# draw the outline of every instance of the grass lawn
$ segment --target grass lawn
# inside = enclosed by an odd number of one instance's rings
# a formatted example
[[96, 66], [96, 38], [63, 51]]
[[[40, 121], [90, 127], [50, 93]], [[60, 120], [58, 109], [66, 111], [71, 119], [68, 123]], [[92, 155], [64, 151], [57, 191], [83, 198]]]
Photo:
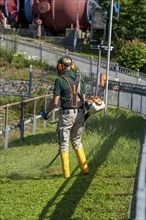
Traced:
[[46, 166], [56, 154], [58, 150], [57, 136], [56, 129], [56, 125], [47, 125], [46, 129], [37, 126], [37, 131], [35, 135], [31, 135], [30, 131], [25, 131], [25, 140], [21, 144], [17, 137], [10, 142], [9, 147], [6, 151], [1, 150], [0, 162], [0, 183], [1, 187], [0, 200], [0, 220], [43, 220], [47, 219], [54, 220], [115, 220], [128, 219], [128, 213], [132, 194], [132, 190], [141, 143], [142, 137], [142, 132], [144, 124], [144, 119], [138, 115], [130, 111], [120, 109], [109, 108], [105, 119], [103, 111], [93, 116], [87, 121], [83, 138], [83, 143], [90, 171], [89, 175], [84, 176], [80, 175], [80, 170], [78, 166], [77, 159], [70, 145], [70, 161], [71, 177], [66, 180], [62, 177], [61, 163], [59, 156], [49, 169]]

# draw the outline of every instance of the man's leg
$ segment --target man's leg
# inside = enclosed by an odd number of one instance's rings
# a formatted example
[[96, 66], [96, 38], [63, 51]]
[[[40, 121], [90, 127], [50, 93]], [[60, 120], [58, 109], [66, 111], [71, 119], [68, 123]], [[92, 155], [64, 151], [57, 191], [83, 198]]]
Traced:
[[60, 152], [60, 156], [62, 164], [62, 169], [64, 178], [66, 178], [70, 177], [70, 173], [69, 160], [69, 149], [70, 133], [72, 125], [71, 119], [69, 114], [65, 115], [61, 114], [60, 116], [59, 125], [59, 132], [58, 130], [59, 138]]
[[71, 131], [71, 142], [76, 154], [78, 161], [80, 167], [83, 174], [85, 174], [89, 173], [88, 164], [87, 166], [86, 158], [83, 147], [81, 141], [84, 129], [84, 113], [81, 112], [78, 116], [76, 122], [72, 128]]
[[89, 172], [89, 171], [86, 159], [83, 147], [78, 147], [80, 148], [75, 148], [75, 152], [78, 160], [79, 165], [83, 174], [88, 174]]
[[65, 151], [63, 152], [61, 152], [60, 155], [61, 160], [62, 164], [62, 170], [64, 178], [66, 178], [70, 177], [70, 173], [69, 162], [69, 152]]

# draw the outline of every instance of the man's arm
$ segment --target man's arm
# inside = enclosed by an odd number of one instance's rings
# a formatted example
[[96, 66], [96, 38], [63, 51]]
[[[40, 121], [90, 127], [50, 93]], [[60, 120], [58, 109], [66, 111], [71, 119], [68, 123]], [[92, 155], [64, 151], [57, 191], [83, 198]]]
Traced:
[[52, 100], [49, 106], [46, 110], [41, 111], [40, 114], [41, 115], [43, 119], [48, 120], [48, 114], [57, 106], [59, 99], [60, 96], [56, 96], [54, 95]]
[[54, 95], [52, 100], [49, 106], [46, 110], [47, 110], [47, 113], [50, 113], [57, 105], [59, 101], [60, 96], [56, 96]]

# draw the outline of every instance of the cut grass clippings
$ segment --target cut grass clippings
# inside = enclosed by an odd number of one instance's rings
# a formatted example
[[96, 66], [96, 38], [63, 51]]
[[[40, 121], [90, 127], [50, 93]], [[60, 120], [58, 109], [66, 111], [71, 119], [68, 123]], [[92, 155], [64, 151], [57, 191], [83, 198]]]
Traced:
[[142, 137], [142, 131], [144, 123], [144, 119], [135, 113], [126, 110], [109, 108], [105, 118], [103, 111], [93, 116], [87, 121], [83, 139], [83, 143], [90, 171], [89, 175], [82, 176], [79, 169], [76, 156], [70, 145], [70, 161], [71, 177], [68, 179], [63, 179], [62, 174], [60, 158], [58, 157], [51, 167], [46, 168], [46, 166], [56, 154], [58, 149], [56, 130], [56, 125], [47, 125], [46, 129], [38, 127], [35, 135], [31, 135], [29, 131], [25, 132], [25, 137], [24, 142], [20, 144], [20, 141], [16, 140], [11, 141], [7, 150], [1, 150], [1, 167], [0, 178], [1, 186], [0, 203], [1, 205], [0, 220], [42, 220], [46, 219], [55, 220], [115, 220], [128, 219], [128, 214], [132, 193], [133, 184], [136, 172]]

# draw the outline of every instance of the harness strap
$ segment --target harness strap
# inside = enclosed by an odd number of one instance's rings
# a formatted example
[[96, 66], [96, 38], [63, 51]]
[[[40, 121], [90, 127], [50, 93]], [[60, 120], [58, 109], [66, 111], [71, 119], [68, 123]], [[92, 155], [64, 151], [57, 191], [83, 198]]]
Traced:
[[72, 106], [73, 108], [77, 108], [78, 107], [77, 104], [77, 100], [78, 96], [80, 99], [78, 91], [80, 82], [80, 74], [76, 74], [76, 78], [75, 81], [70, 78], [71, 77], [66, 77], [63, 75], [60, 76], [67, 82], [69, 86], [69, 90], [71, 94], [72, 100], [71, 99]]

